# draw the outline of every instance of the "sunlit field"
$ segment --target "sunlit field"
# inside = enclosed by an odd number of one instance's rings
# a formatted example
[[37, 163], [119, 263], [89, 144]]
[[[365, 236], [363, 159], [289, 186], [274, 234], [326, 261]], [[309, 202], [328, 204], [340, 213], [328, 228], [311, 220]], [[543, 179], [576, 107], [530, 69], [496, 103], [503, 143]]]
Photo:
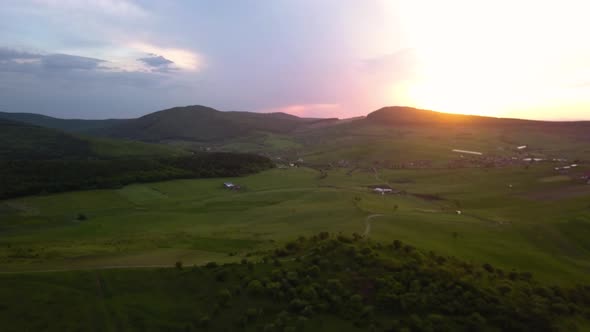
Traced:
[[[247, 177], [231, 179], [244, 187], [237, 193], [222, 188], [223, 179], [187, 180], [131, 185], [119, 190], [103, 190], [68, 193], [6, 201], [1, 204], [3, 238], [1, 244], [0, 268], [6, 272], [13, 271], [123, 267], [171, 266], [178, 260], [188, 265], [239, 260], [248, 254], [303, 235], [308, 236], [319, 232], [364, 234], [372, 241], [404, 240], [421, 248], [478, 262], [487, 262], [508, 269], [530, 271], [541, 280], [562, 283], [572, 283], [587, 280], [590, 266], [585, 238], [590, 230], [586, 225], [590, 217], [590, 208], [586, 198], [590, 191], [590, 186], [577, 188], [578, 184], [550, 180], [551, 169], [540, 167], [494, 170], [392, 170], [379, 172], [376, 180], [374, 172], [358, 171], [348, 175], [345, 170], [329, 171], [327, 177], [321, 179], [319, 172], [306, 168], [278, 169]], [[367, 186], [385, 182], [406, 194], [374, 195]], [[81, 213], [88, 219], [77, 220]]]

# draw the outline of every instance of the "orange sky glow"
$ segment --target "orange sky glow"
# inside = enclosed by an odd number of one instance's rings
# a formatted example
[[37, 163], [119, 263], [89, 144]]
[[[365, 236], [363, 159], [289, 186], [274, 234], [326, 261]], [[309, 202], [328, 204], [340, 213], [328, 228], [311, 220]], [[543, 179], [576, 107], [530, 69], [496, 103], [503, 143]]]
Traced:
[[382, 91], [387, 104], [401, 104], [453, 113], [461, 113], [505, 117], [563, 120], [590, 119], [590, 43], [585, 41], [590, 25], [587, 15], [590, 11], [590, 2], [586, 0], [542, 1], [529, 0], [509, 1], [504, 0], [488, 1], [452, 0], [446, 1], [402, 0], [382, 2], [384, 7], [397, 22], [391, 26], [392, 35], [402, 35], [397, 41], [398, 48], [411, 50], [413, 69], [411, 75], [401, 80], [395, 80]]

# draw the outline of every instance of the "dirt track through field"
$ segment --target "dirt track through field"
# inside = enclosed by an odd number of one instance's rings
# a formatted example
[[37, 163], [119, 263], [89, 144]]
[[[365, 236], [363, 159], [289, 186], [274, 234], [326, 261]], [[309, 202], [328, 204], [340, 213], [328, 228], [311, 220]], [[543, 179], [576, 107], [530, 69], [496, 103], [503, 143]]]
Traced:
[[380, 178], [377, 168], [373, 167], [372, 169], [374, 173], [375, 179], [381, 182], [382, 182], [384, 181]]
[[363, 234], [364, 237], [368, 237], [370, 235], [371, 227], [371, 219], [378, 217], [385, 216], [382, 214], [374, 214], [367, 216], [365, 219], [365, 230]]

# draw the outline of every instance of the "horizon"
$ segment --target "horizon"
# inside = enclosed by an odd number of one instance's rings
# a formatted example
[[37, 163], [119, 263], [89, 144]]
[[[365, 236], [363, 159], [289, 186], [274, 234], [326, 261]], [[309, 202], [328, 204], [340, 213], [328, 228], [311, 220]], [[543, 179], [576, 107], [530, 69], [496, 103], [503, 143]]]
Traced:
[[372, 113], [388, 108], [414, 108], [423, 111], [439, 113], [451, 115], [458, 115], [477, 116], [500, 119], [533, 121], [548, 122], [590, 122], [590, 118], [586, 119], [562, 119], [542, 120], [512, 117], [500, 117], [474, 114], [456, 113], [443, 112], [435, 110], [416, 108], [412, 106], [402, 105], [398, 105], [384, 106], [375, 110], [370, 111], [364, 114], [345, 118], [337, 117], [303, 117], [290, 113], [284, 111], [264, 112], [233, 110], [221, 110], [205, 105], [196, 104], [194, 105], [188, 105], [176, 106], [147, 113], [131, 118], [119, 118], [115, 117], [107, 118], [66, 118], [56, 117], [39, 113], [21, 112], [5, 112], [0, 109], [0, 113], [26, 114], [46, 116], [61, 120], [85, 120], [90, 121], [113, 120], [131, 120], [159, 112], [171, 110], [175, 108], [196, 107], [202, 107], [211, 108], [216, 111], [223, 112], [240, 112], [264, 114], [282, 114], [291, 115], [302, 118], [323, 120], [332, 119], [343, 120], [341, 121], [359, 118], [365, 118]]
[[7, 0], [0, 13], [0, 112], [35, 113], [59, 118], [78, 119], [132, 118], [181, 105], [206, 105], [222, 111], [279, 112], [305, 117], [345, 119], [365, 115], [386, 105], [403, 105], [440, 112], [547, 121], [590, 121], [590, 47], [582, 42], [590, 25], [583, 15], [590, 7], [582, 0], [570, 0], [560, 3], [524, 1], [516, 5], [508, 0], [479, 5], [465, 0], [455, 0], [442, 4], [432, 1], [379, 1], [362, 3], [332, 0], [319, 3], [307, 0], [294, 3], [286, 1], [237, 3], [231, 2], [161, 2], [150, 0]]

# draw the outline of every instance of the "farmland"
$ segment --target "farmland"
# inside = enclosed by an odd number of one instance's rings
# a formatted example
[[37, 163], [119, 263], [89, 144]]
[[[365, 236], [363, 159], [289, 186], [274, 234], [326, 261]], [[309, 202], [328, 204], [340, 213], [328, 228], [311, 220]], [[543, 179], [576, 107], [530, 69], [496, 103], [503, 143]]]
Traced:
[[[589, 232], [590, 207], [586, 199], [590, 188], [576, 183], [550, 182], [541, 180], [553, 171], [544, 165], [529, 168], [452, 170], [381, 170], [379, 176], [398, 189], [406, 191], [405, 195], [374, 195], [366, 186], [378, 183], [373, 172], [361, 171], [348, 175], [344, 170], [334, 169], [323, 179], [316, 170], [304, 168], [277, 169], [233, 180], [244, 187], [241, 191], [224, 190], [221, 185], [224, 179], [180, 180], [127, 186], [121, 189], [74, 192], [4, 201], [1, 206], [3, 238], [0, 249], [1, 269], [5, 271], [163, 265], [168, 266], [179, 260], [188, 265], [238, 260], [247, 253], [271, 247], [299, 236], [325, 231], [345, 234], [364, 233], [366, 216], [377, 213], [384, 215], [372, 219], [369, 237], [374, 241], [405, 240], [421, 248], [478, 262], [487, 262], [507, 268], [533, 272], [541, 280], [567, 284], [586, 280], [590, 268], [589, 251], [583, 235]], [[578, 192], [551, 199], [538, 199], [539, 192]], [[427, 194], [441, 198], [435, 200], [422, 198], [411, 194]], [[77, 220], [78, 214], [83, 214], [87, 220]]]
[[[0, 305], [0, 319], [10, 322], [7, 330], [216, 330], [321, 331], [331, 327], [346, 331], [403, 329], [431, 332], [435, 325], [447, 330], [531, 330], [588, 330], [590, 267], [590, 194], [586, 124], [531, 124], [517, 131], [509, 119], [502, 126], [477, 124], [478, 118], [473, 126], [455, 126], [404, 124], [389, 127], [363, 119], [342, 122], [308, 120], [272, 115], [283, 127], [267, 133], [255, 127], [219, 140], [198, 140], [199, 133], [185, 127], [192, 140], [167, 134], [150, 138], [162, 144], [77, 136], [30, 126], [32, 136], [54, 137], [42, 149], [24, 132], [6, 138], [3, 183], [18, 187], [30, 184], [27, 191], [15, 191], [0, 202], [0, 281], [6, 286], [0, 292], [0, 299], [13, 305]], [[14, 149], [10, 139], [40, 154]], [[335, 281], [347, 284], [327, 291]], [[20, 157], [29, 154], [38, 156], [37, 161]], [[403, 117], [404, 109], [390, 114]]]

